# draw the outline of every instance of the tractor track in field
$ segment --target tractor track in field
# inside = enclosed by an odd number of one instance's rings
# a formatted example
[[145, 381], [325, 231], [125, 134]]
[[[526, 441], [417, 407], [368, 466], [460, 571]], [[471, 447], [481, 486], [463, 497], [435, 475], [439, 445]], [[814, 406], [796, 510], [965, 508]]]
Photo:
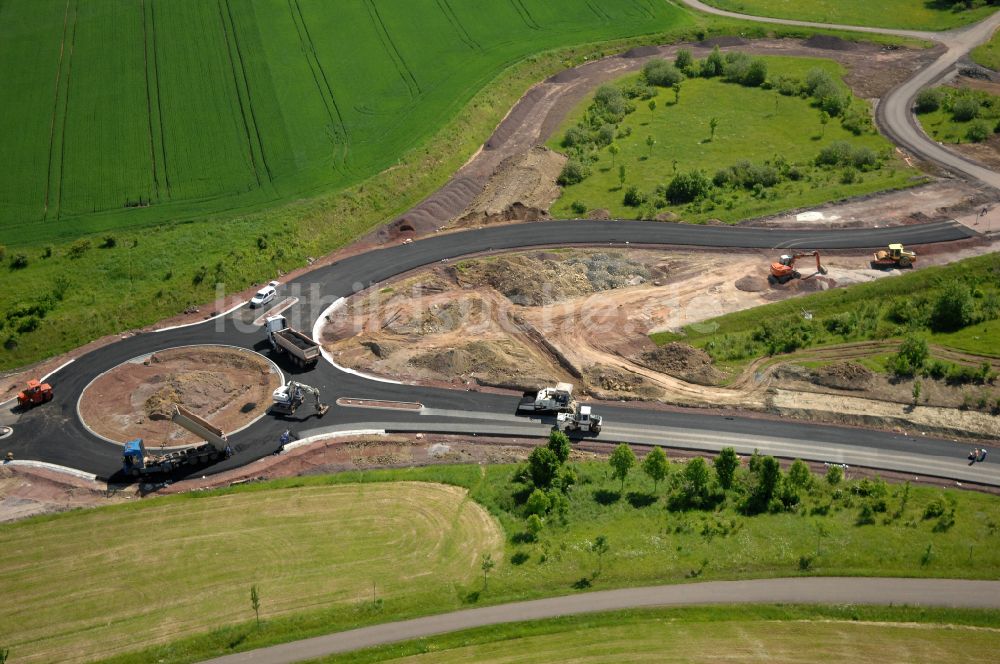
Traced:
[[66, 130], [70, 106], [70, 97], [72, 78], [73, 58], [79, 13], [79, 0], [74, 1], [74, 17], [70, 40], [65, 83], [65, 91], [62, 118], [62, 127], [60, 133], [60, 150], [58, 188], [58, 196], [56, 208], [57, 219], [61, 213], [61, 207], [63, 196], [63, 182], [65, 169], [66, 149]]
[[[59, 92], [63, 81], [62, 76], [63, 63], [66, 58], [66, 42], [69, 26], [69, 15], [71, 6], [76, 7], [74, 0], [67, 0], [64, 15], [63, 33], [60, 45], [59, 57], [54, 87], [53, 108], [50, 130], [49, 152], [44, 200], [43, 219], [47, 217], [49, 209], [54, 155], [55, 151], [55, 128], [59, 118], [60, 96]], [[75, 37], [76, 12], [74, 11], [73, 33]]]
[[[339, 106], [309, 31], [307, 23], [298, 0], [288, 0], [289, 10], [307, 62], [313, 77], [317, 90], [331, 123], [331, 138], [334, 143], [339, 139], [343, 150], [342, 162], [346, 162], [346, 157], [350, 143], [350, 137]], [[334, 168], [341, 170], [344, 164], [334, 161]]]
[[437, 4], [446, 18], [456, 31], [461, 41], [467, 45], [472, 51], [483, 51], [482, 47], [480, 43], [474, 39], [465, 27], [451, 5], [448, 0], [437, 0]]
[[[235, 94], [239, 108], [248, 150], [249, 162], [259, 189], [263, 185], [257, 165], [252, 134], [250, 126], [252, 122], [253, 112], [251, 107], [248, 114], [247, 108], [250, 104], [248, 89], [247, 91], [248, 103], [244, 104], [243, 96], [239, 82], [236, 63], [233, 54], [234, 49], [239, 47], [234, 45], [235, 35], [230, 39], [230, 31], [234, 29], [231, 24], [227, 24], [226, 13], [223, 9], [223, 5], [227, 0], [218, 0], [217, 5], [219, 12], [220, 26], [223, 34], [230, 66]], [[246, 83], [244, 70], [244, 84]]]
[[[146, 0], [141, 0], [141, 10], [143, 18], [143, 46], [145, 90], [147, 106], [147, 127], [153, 180], [154, 194], [157, 201], [159, 200], [159, 181], [155, 143], [153, 135], [152, 99], [151, 95], [149, 51], [150, 45], [149, 29], [147, 23], [147, 7]], [[152, 11], [152, 3], [150, 2], [150, 11]]]
[[172, 198], [171, 186], [164, 126], [164, 116], [162, 108], [162, 95], [160, 87], [159, 57], [157, 47], [155, 17], [155, 8], [151, 1], [149, 14], [152, 56], [156, 95], [160, 141], [160, 149], [162, 157], [163, 177], [168, 199]]
[[402, 80], [409, 90], [411, 99], [416, 99], [422, 95], [421, 87], [396, 45], [375, 3], [371, 0], [365, 0], [366, 7], [385, 51], [397, 70]]
[[526, 7], [521, 0], [510, 0], [511, 5], [524, 23], [526, 27], [532, 30], [541, 30], [540, 26], [534, 19]]
[[273, 182], [273, 174], [267, 160], [265, 148], [253, 104], [251, 88], [246, 70], [245, 61], [240, 43], [237, 27], [233, 14], [230, 0], [219, 0], [224, 3], [229, 20], [229, 24], [233, 37], [233, 42], [239, 63], [239, 67], [243, 82], [243, 86], [246, 92], [247, 104], [250, 114], [250, 119], [256, 139], [256, 144], [260, 154], [260, 158], [269, 182]]

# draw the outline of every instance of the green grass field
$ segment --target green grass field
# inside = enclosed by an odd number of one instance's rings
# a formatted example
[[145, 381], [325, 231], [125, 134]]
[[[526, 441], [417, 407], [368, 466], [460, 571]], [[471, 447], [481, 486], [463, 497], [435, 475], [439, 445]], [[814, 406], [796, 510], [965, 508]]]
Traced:
[[[636, 108], [621, 124], [616, 142], [621, 152], [615, 156], [602, 149], [589, 177], [581, 183], [565, 187], [552, 209], [554, 216], [579, 216], [572, 204], [580, 203], [587, 209], [607, 208], [613, 218], [632, 218], [669, 211], [688, 221], [701, 221], [714, 218], [730, 222], [911, 184], [918, 173], [892, 154], [881, 169], [862, 174], [854, 183], [843, 184], [840, 170], [820, 170], [809, 166], [823, 147], [840, 140], [884, 154], [891, 152], [891, 143], [873, 132], [855, 136], [834, 118], [824, 127], [820, 122], [820, 112], [808, 99], [711, 79], [689, 78], [681, 83], [680, 102], [675, 104], [673, 91], [660, 89], [652, 113], [644, 100], [634, 100]], [[652, 198], [656, 185], [666, 185], [675, 174], [701, 168], [709, 178], [719, 169], [729, 167], [742, 158], [759, 164], [780, 157], [809, 174], [797, 181], [785, 181], [755, 197], [750, 191], [724, 193], [714, 201], [693, 208], [681, 205], [652, 210], [624, 205], [624, 190], [633, 185]], [[767, 57], [769, 81], [784, 77], [803, 79], [811, 69], [822, 68], [839, 80], [845, 70], [835, 62], [820, 59]], [[548, 143], [551, 148], [559, 151], [566, 131], [578, 123], [592, 101], [589, 97], [572, 112]], [[710, 118], [718, 118], [718, 128], [710, 141]], [[625, 187], [620, 186], [619, 167], [626, 167]], [[657, 143], [650, 149], [645, 142], [650, 136]], [[855, 99], [853, 103], [861, 106], [865, 102]]]
[[331, 190], [354, 184], [396, 163], [400, 155], [424, 141], [503, 68], [531, 53], [570, 45], [656, 32], [686, 24], [683, 13], [667, 3], [629, 0], [600, 9], [578, 0], [514, 0], [483, 5], [445, 0], [377, 4], [371, 0], [344, 5], [312, 0], [265, 2], [249, 0], [132, 0], [116, 3], [90, 3], [77, 0], [13, 0], [0, 7], [0, 77], [8, 102], [0, 130], [0, 151], [8, 160], [0, 174], [0, 230], [8, 247], [65, 239], [85, 234], [260, 207], [322, 190]]
[[1000, 616], [996, 611], [971, 611], [874, 608], [750, 607], [639, 610], [572, 617], [475, 629], [322, 659], [327, 664], [356, 664], [392, 661], [421, 662], [551, 662], [634, 661], [680, 662], [704, 661], [755, 662], [875, 661], [903, 664], [914, 662], [936, 663], [941, 661], [992, 662], [1000, 642], [1000, 633], [994, 628]]
[[[707, 510], [671, 508], [667, 497], [677, 490], [683, 465], [674, 463], [658, 488], [636, 467], [627, 479], [623, 496], [606, 462], [571, 463], [579, 481], [568, 493], [565, 514], [549, 513], [536, 539], [525, 538], [524, 506], [514, 498], [516, 466], [442, 466], [297, 478], [26, 521], [0, 528], [0, 556], [8, 591], [20, 601], [0, 610], [5, 625], [20, 626], [4, 633], [4, 643], [20, 661], [67, 661], [73, 645], [86, 644], [93, 659], [128, 650], [110, 660], [119, 663], [196, 661], [214, 655], [370, 624], [467, 607], [595, 589], [716, 579], [766, 577], [805, 574], [985, 578], [1000, 577], [1000, 549], [997, 545], [1000, 500], [987, 494], [890, 485], [872, 524], [859, 525], [868, 485], [850, 482], [834, 488], [818, 477], [794, 510], [747, 517], [737, 510], [741, 488], [729, 492], [721, 503]], [[261, 585], [263, 625], [255, 627], [248, 594], [252, 582]], [[484, 590], [479, 555], [492, 551], [496, 565]], [[599, 534], [606, 537], [610, 548], [600, 562], [590, 548]], [[924, 515], [931, 504], [943, 505], [953, 524]], [[448, 483], [452, 487], [384, 484], [401, 480]], [[370, 592], [374, 581], [381, 602], [373, 607]], [[138, 537], [137, 531], [153, 527], [157, 537]], [[464, 500], [461, 486], [486, 512]], [[168, 585], [179, 590], [165, 596], [159, 589]], [[358, 506], [378, 504], [377, 515]], [[738, 487], [743, 486], [745, 470], [738, 472]], [[47, 581], [60, 578], [58, 589]]]
[[[967, 88], [955, 88], [948, 86], [941, 86], [933, 89], [932, 93], [938, 95], [940, 103], [939, 109], [928, 112], [917, 113], [916, 116], [924, 130], [930, 137], [939, 142], [956, 144], [985, 141], [990, 139], [1000, 124], [1000, 96], [994, 95], [986, 91]], [[965, 109], [966, 114], [962, 115], [957, 110], [961, 105], [970, 103], [974, 105]], [[974, 136], [976, 128], [981, 132], [978, 136]]]
[[227, 495], [204, 500], [191, 496], [55, 516], [0, 527], [0, 557], [4, 571], [4, 590], [11, 599], [0, 607], [0, 620], [4, 625], [2, 644], [17, 662], [86, 661], [158, 642], [166, 642], [254, 616], [248, 598], [251, 584], [259, 585], [262, 619], [267, 620], [323, 606], [352, 606], [371, 597], [374, 583], [378, 596], [390, 603], [418, 595], [428, 602], [449, 596], [448, 586], [474, 581], [482, 552], [501, 553], [503, 534], [495, 522], [459, 488], [427, 483], [385, 483], [324, 486]]
[[875, 6], [864, 0], [815, 0], [805, 3], [786, 0], [704, 0], [705, 4], [731, 11], [753, 15], [818, 22], [906, 29], [937, 31], [950, 29], [980, 20], [991, 13], [996, 8], [988, 6], [971, 9], [954, 10], [960, 4], [942, 0], [882, 0]]
[[975, 48], [971, 51], [970, 56], [976, 63], [995, 71], [1000, 71], [1000, 31], [994, 33], [989, 41]]

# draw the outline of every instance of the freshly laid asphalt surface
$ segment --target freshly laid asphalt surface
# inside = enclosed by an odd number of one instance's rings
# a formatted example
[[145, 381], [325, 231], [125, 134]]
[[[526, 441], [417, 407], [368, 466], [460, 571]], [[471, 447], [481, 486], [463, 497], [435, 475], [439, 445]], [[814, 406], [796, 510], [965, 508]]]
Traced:
[[472, 609], [356, 629], [225, 656], [205, 661], [210, 664], [287, 664], [365, 648], [478, 627], [624, 609], [716, 604], [825, 604], [898, 605], [929, 607], [1000, 608], [1000, 581], [982, 581], [939, 579], [803, 577], [737, 581], [728, 581], [632, 588], [586, 593]]
[[[847, 232], [696, 226], [653, 222], [576, 220], [501, 226], [435, 236], [350, 257], [281, 286], [275, 304], [290, 295], [300, 300], [284, 313], [294, 327], [310, 334], [315, 321], [337, 300], [376, 283], [419, 267], [479, 252], [526, 247], [580, 243], [616, 246], [664, 246], [839, 249], [876, 248], [895, 240], [912, 246], [974, 238], [972, 231], [952, 221], [892, 228], [853, 229]], [[649, 408], [602, 405], [599, 411], [607, 424], [601, 440], [653, 443], [713, 451], [730, 444], [747, 453], [754, 448], [785, 457], [891, 469], [902, 463], [906, 472], [988, 484], [1000, 484], [1000, 468], [992, 464], [963, 465], [964, 449], [949, 441], [912, 437], [886, 432], [746, 417], [729, 417], [697, 411], [673, 412]], [[318, 387], [328, 404], [340, 397], [419, 402], [425, 406], [423, 413], [334, 407], [321, 419], [312, 416], [308, 404], [299, 411], [304, 416], [286, 419], [267, 416], [230, 438], [236, 453], [231, 459], [191, 472], [200, 475], [237, 467], [276, 451], [279, 434], [287, 428], [300, 437], [340, 430], [434, 431], [544, 437], [552, 421], [514, 417], [518, 397], [378, 382], [343, 371], [324, 361], [302, 374], [278, 358], [287, 377]], [[136, 335], [88, 353], [50, 377], [58, 395], [55, 401], [21, 415], [2, 447], [20, 460], [37, 460], [83, 470], [114, 481], [126, 480], [118, 475], [121, 447], [94, 436], [81, 424], [76, 411], [77, 398], [94, 377], [123, 362], [148, 353], [181, 345], [224, 344], [267, 352], [263, 329], [250, 323], [262, 313], [243, 307], [222, 318], [182, 328]]]

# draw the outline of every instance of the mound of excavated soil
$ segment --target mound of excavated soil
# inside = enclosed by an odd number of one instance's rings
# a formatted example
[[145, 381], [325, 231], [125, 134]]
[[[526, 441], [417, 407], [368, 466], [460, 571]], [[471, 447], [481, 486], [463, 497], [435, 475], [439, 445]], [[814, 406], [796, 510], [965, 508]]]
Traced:
[[642, 376], [629, 371], [601, 364], [595, 364], [586, 368], [583, 373], [591, 392], [599, 398], [611, 398], [615, 399], [624, 396], [648, 398], [655, 398], [660, 395], [660, 390], [651, 384]]
[[80, 401], [80, 414], [86, 425], [101, 436], [121, 442], [141, 437], [150, 447], [162, 444], [173, 446], [200, 442], [198, 438], [170, 421], [174, 405], [182, 405], [227, 432], [236, 430], [255, 419], [269, 407], [271, 392], [283, 382], [281, 376], [265, 358], [248, 350], [216, 346], [195, 346], [158, 351], [145, 361], [124, 363], [98, 378], [85, 389]]
[[856, 362], [847, 361], [826, 366], [812, 371], [811, 381], [816, 384], [837, 389], [854, 390], [865, 390], [870, 386], [874, 373], [866, 367]]
[[489, 286], [500, 292], [515, 304], [530, 306], [542, 306], [563, 300], [605, 290], [639, 284], [649, 279], [650, 269], [621, 252], [598, 252], [561, 260], [546, 258], [550, 253], [508, 256], [490, 260], [474, 262], [466, 266], [464, 277], [467, 282], [477, 286]]
[[651, 369], [679, 378], [685, 381], [705, 385], [716, 385], [722, 377], [712, 365], [711, 357], [704, 351], [682, 343], [672, 342], [655, 349], [644, 352], [635, 358], [636, 362]]
[[768, 290], [768, 283], [765, 277], [754, 275], [748, 275], [741, 278], [735, 282], [735, 287], [739, 290], [745, 292], [762, 292]]
[[533, 390], [556, 382], [558, 378], [544, 372], [526, 350], [509, 341], [476, 341], [464, 345], [451, 348], [433, 350], [413, 357], [409, 363], [415, 367], [428, 370], [444, 377], [468, 376], [483, 385], [521, 390]]
[[710, 38], [697, 43], [698, 46], [704, 48], [713, 48], [716, 46], [722, 47], [741, 46], [745, 45], [749, 43], [747, 40], [736, 36], [720, 36], [718, 37]]

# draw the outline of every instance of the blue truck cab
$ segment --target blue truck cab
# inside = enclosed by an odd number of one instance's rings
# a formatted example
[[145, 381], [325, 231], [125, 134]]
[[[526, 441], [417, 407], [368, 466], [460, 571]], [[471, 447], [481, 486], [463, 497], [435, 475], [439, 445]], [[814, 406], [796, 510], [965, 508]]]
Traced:
[[142, 439], [137, 439], [126, 442], [123, 453], [123, 471], [126, 475], [133, 474], [133, 471], [142, 471], [145, 467], [146, 450]]

